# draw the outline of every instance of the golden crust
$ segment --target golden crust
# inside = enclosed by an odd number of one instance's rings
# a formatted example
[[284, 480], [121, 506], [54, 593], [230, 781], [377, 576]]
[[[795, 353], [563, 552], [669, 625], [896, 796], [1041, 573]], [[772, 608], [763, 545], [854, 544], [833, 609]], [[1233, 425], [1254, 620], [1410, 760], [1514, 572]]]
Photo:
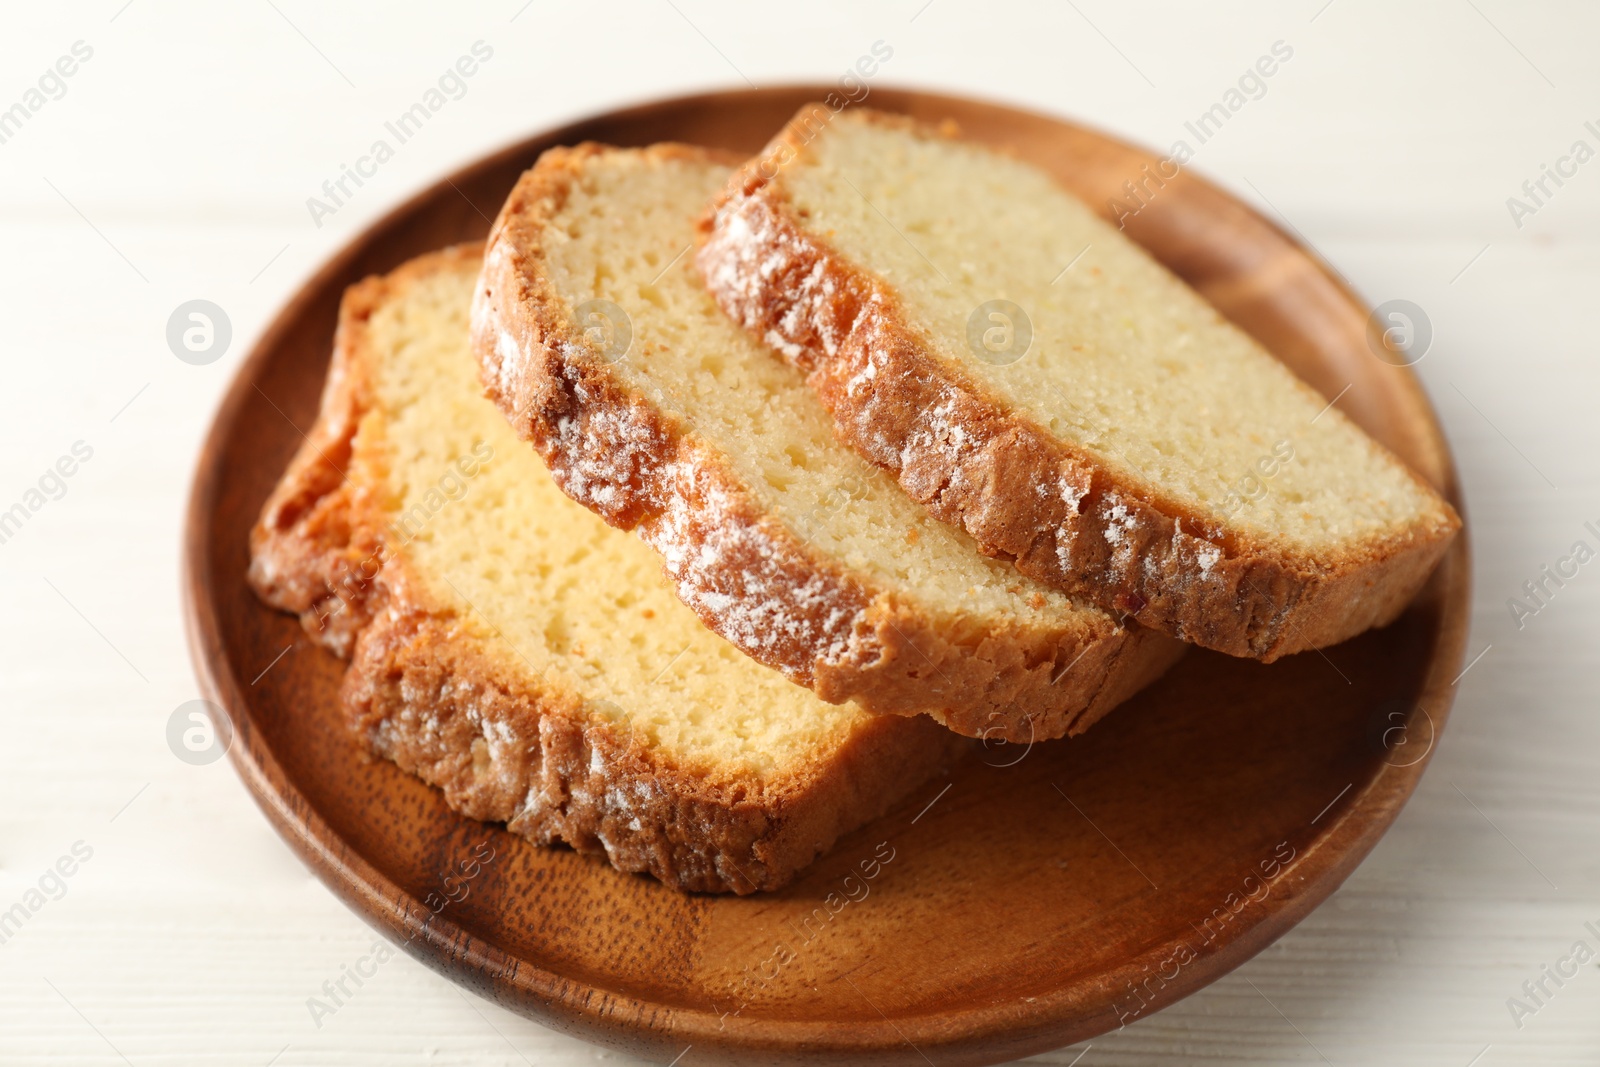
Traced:
[[[377, 308], [434, 271], [476, 271], [482, 246], [470, 245], [435, 253], [350, 288], [343, 301], [335, 352], [317, 422], [268, 501], [251, 536], [251, 584], [266, 603], [298, 614], [311, 637], [351, 660], [341, 695], [349, 722], [370, 749], [440, 789], [450, 806], [470, 817], [498, 822], [542, 844], [563, 841], [579, 850], [606, 856], [619, 870], [650, 873], [666, 884], [690, 891], [749, 893], [785, 885], [842, 834], [874, 817], [965, 749], [966, 744], [928, 721], [884, 718], [864, 719], [828, 758], [764, 781], [728, 769], [680, 766], [590, 707], [581, 694], [520, 670], [470, 636], [451, 606], [433, 602], [405, 554], [389, 549], [380, 487], [346, 480], [354, 433], [373, 403], [367, 321]], [[479, 744], [489, 731], [502, 743]]]
[[[680, 419], [625, 383], [579, 336], [542, 263], [543, 230], [589, 162], [617, 149], [588, 144], [551, 150], [517, 183], [494, 226], [474, 307], [473, 340], [487, 391], [523, 438], [540, 451], [562, 489], [619, 528], [634, 530], [660, 551], [680, 597], [713, 629], [755, 658], [835, 704], [851, 698], [876, 712], [910, 715], [924, 712], [966, 736], [1028, 742], [1072, 734], [1163, 672], [1183, 651], [1179, 644], [1088, 609], [1035, 628], [1004, 621], [938, 618], [816, 549], [767, 511], [725, 458], [685, 429]], [[640, 152], [649, 159], [704, 161], [715, 157], [698, 148], [659, 144]], [[710, 543], [718, 548], [709, 564], [700, 549]]]
[[[990, 555], [1012, 559], [1023, 574], [1128, 615], [1144, 626], [1208, 648], [1265, 661], [1337, 642], [1396, 618], [1431, 573], [1461, 523], [1452, 508], [1420, 480], [1438, 507], [1402, 531], [1312, 559], [1226, 527], [1170, 498], [1158, 485], [1109, 472], [1091, 455], [1051, 435], [933, 353], [886, 282], [846, 261], [793, 210], [781, 181], [782, 171], [815, 137], [827, 105], [806, 105], [762, 152], [736, 172], [702, 221], [698, 264], [723, 311], [796, 363], [833, 415], [837, 434], [864, 457], [893, 472], [906, 491], [942, 520], [964, 527]], [[872, 121], [934, 137], [952, 136], [900, 117], [863, 112]], [[863, 380], [870, 355], [875, 365], [870, 388], [847, 389], [851, 379]], [[1041, 494], [1037, 488], [1058, 484], [1072, 492]]]

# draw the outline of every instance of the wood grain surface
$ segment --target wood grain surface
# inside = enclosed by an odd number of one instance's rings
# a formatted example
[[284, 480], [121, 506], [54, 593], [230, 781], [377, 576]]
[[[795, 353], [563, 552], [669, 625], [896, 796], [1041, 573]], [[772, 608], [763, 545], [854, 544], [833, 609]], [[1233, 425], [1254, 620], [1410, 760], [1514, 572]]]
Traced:
[[[247, 529], [315, 410], [340, 291], [352, 281], [449, 242], [479, 236], [515, 177], [545, 146], [591, 139], [634, 145], [669, 139], [750, 151], [820, 87], [710, 94], [630, 109], [535, 138], [466, 169], [407, 203], [351, 243], [282, 312], [237, 373], [201, 455], [185, 536], [187, 606], [192, 644], [206, 690], [234, 718], [233, 762], [280, 832], [346, 902], [415, 957], [498, 1003], [594, 1041], [669, 1062], [993, 1063], [1070, 1043], [1145, 1017], [1226, 973], [1284, 933], [1336, 889], [1399, 814], [1443, 729], [1462, 660], [1469, 593], [1466, 537], [1459, 540], [1423, 595], [1394, 627], [1269, 666], [1195, 652], [1166, 678], [1077, 741], [989, 749], [841, 844], [789, 890], [742, 900], [682, 895], [567, 851], [542, 850], [450, 812], [434, 792], [385, 763], [366, 761], [333, 712], [341, 664], [320, 652], [297, 655], [258, 680], [257, 665], [298, 640], [293, 621], [259, 606], [244, 584]], [[1460, 504], [1448, 449], [1415, 378], [1371, 354], [1361, 303], [1289, 237], [1231, 197], [1187, 174], [1169, 183], [1128, 232]], [[872, 104], [934, 120], [955, 118], [970, 135], [1034, 159], [1097, 207], [1152, 157], [1094, 132], [1026, 113], [947, 96], [878, 90]]]

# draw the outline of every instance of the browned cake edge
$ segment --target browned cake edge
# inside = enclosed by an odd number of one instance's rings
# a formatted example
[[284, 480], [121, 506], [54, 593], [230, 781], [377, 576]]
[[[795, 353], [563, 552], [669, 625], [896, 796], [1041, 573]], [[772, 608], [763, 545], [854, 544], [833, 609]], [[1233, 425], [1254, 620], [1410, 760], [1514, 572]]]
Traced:
[[381, 488], [346, 480], [352, 438], [372, 403], [367, 322], [375, 310], [433, 271], [476, 271], [482, 246], [466, 245], [421, 257], [390, 274], [353, 285], [344, 298], [333, 359], [316, 424], [267, 502], [251, 537], [250, 583], [269, 605], [298, 614], [311, 637], [351, 661], [342, 694], [347, 719], [366, 747], [441, 790], [449, 806], [469, 817], [496, 822], [543, 845], [560, 840], [581, 851], [605, 856], [621, 871], [646, 872], [681, 890], [746, 893], [784, 886], [841, 835], [875, 817], [970, 745], [925, 719], [867, 718], [830, 758], [766, 782], [717, 768], [679, 766], [587, 707], [582, 696], [550, 678], [532, 678], [465, 633], [452, 607], [431, 602], [404, 554], [387, 544], [390, 515], [382, 509]]
[[[588, 144], [549, 150], [517, 184], [494, 225], [473, 312], [473, 341], [488, 392], [522, 437], [542, 453], [562, 490], [618, 528], [633, 530], [656, 549], [679, 596], [710, 627], [754, 658], [834, 703], [852, 698], [873, 712], [928, 715], [964, 735], [1023, 742], [1075, 733], [1080, 716], [1149, 683], [1181, 655], [1183, 646], [1090, 608], [1051, 619], [1048, 625], [937, 613], [811, 547], [800, 533], [768, 512], [726, 457], [694, 433], [689, 418], [633, 388], [585, 342], [543, 265], [544, 228], [592, 161], [621, 150]], [[669, 144], [636, 151], [652, 162], [718, 160], [703, 149]]]
[[[1109, 471], [1092, 455], [1053, 436], [940, 358], [904, 314], [893, 288], [833, 250], [794, 210], [781, 181], [782, 169], [802, 153], [833, 113], [825, 104], [806, 105], [773, 141], [736, 173], [703, 219], [697, 263], [722, 310], [800, 368], [833, 415], [837, 434], [860, 454], [895, 474], [903, 488], [939, 518], [966, 529], [989, 554], [1011, 558], [1026, 575], [1128, 615], [1147, 627], [1205, 647], [1264, 660], [1335, 643], [1397, 618], [1433, 570], [1461, 523], [1451, 506], [1397, 459], [1437, 505], [1405, 529], [1315, 557], [1292, 552], [1196, 513], [1147, 480]], [[863, 109], [869, 120], [941, 138], [952, 132]]]

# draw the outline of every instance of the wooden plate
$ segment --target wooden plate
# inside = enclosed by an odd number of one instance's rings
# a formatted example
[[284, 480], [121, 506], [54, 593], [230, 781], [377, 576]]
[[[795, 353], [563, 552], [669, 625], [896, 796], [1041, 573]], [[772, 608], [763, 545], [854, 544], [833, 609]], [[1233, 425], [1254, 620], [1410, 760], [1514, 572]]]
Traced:
[[[316, 411], [341, 292], [350, 282], [451, 242], [482, 236], [516, 177], [548, 146], [592, 139], [633, 146], [670, 139], [753, 152], [803, 103], [830, 91], [816, 86], [695, 96], [614, 113], [530, 139], [462, 171], [398, 209], [351, 243], [291, 301], [248, 357], [223, 402], [199, 463], [187, 524], [186, 587], [192, 650], [204, 691], [232, 717], [234, 765], [281, 834], [350, 907], [421, 961], [507, 1007], [594, 1042], [678, 1063], [989, 1064], [1071, 1043], [1146, 1016], [1226, 973], [1291, 928], [1345, 879], [1385, 831], [1416, 784], [1447, 714], [1465, 640], [1469, 566], [1464, 535], [1404, 618], [1384, 631], [1267, 666], [1196, 651], [1157, 685], [1075, 741], [986, 750], [839, 845], [790, 890], [746, 899], [684, 895], [566, 850], [546, 850], [451, 813], [434, 791], [385, 762], [366, 762], [335, 714], [342, 664], [306, 642], [293, 619], [262, 607], [245, 586], [248, 528]], [[1223, 192], [1186, 174], [1159, 187], [1127, 231], [1331, 399], [1461, 505], [1450, 454], [1412, 373], [1373, 356], [1360, 302], [1287, 235]], [[870, 104], [932, 120], [955, 118], [967, 133], [1040, 163], [1098, 208], [1155, 157], [1090, 130], [1007, 108], [930, 94], [873, 89]]]

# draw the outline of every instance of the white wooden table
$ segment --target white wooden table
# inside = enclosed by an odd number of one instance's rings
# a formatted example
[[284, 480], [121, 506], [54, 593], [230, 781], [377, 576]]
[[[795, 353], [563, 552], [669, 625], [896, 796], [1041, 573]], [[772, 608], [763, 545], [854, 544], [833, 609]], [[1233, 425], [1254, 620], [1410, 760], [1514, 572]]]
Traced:
[[[622, 1060], [491, 1007], [401, 956], [319, 1028], [305, 1001], [375, 939], [278, 841], [225, 762], [193, 767], [173, 757], [164, 735], [172, 709], [197, 695], [181, 632], [177, 572], [180, 517], [195, 452], [219, 392], [266, 320], [318, 263], [371, 219], [434, 177], [523, 134], [603, 108], [702, 88], [836, 78], [880, 40], [893, 50], [872, 82], [972, 93], [1086, 121], [1164, 150], [1280, 40], [1294, 53], [1197, 153], [1191, 165], [1288, 222], [1374, 302], [1404, 297], [1426, 309], [1435, 336], [1419, 368], [1449, 430], [1466, 487], [1477, 567], [1471, 667], [1434, 765], [1400, 822], [1343, 889], [1301, 926], [1232, 976], [1117, 1035], [1038, 1058], [1053, 1064], [1315, 1063], [1454, 1066], [1600, 1063], [1600, 967], [1591, 959], [1518, 1020], [1507, 1003], [1582, 940], [1599, 949], [1600, 721], [1596, 706], [1600, 563], [1586, 566], [1519, 627], [1506, 603], [1600, 522], [1595, 313], [1600, 282], [1600, 160], [1561, 162], [1578, 139], [1600, 151], [1600, 9], [1578, 3], [1445, 0], [1397, 7], [1366, 0], [1191, 4], [824, 2], [758, 11], [730, 0], [652, 0], [571, 8], [548, 0], [351, 6], [294, 0], [91, 0], [71, 5], [12, 5], [0, 41], [0, 109], [22, 104], [0, 147], [0, 303], [5, 373], [0, 391], [0, 510], [23, 502], [28, 520], [0, 545], [0, 910], [23, 904], [28, 917], [0, 946], [0, 1064], [571, 1064]], [[317, 226], [305, 203], [479, 40], [493, 52], [427, 125]], [[164, 339], [172, 309], [198, 297], [224, 308], [234, 333], [224, 357], [206, 366], [179, 362]], [[1545, 164], [1569, 172], [1535, 201], [1522, 188]]]

